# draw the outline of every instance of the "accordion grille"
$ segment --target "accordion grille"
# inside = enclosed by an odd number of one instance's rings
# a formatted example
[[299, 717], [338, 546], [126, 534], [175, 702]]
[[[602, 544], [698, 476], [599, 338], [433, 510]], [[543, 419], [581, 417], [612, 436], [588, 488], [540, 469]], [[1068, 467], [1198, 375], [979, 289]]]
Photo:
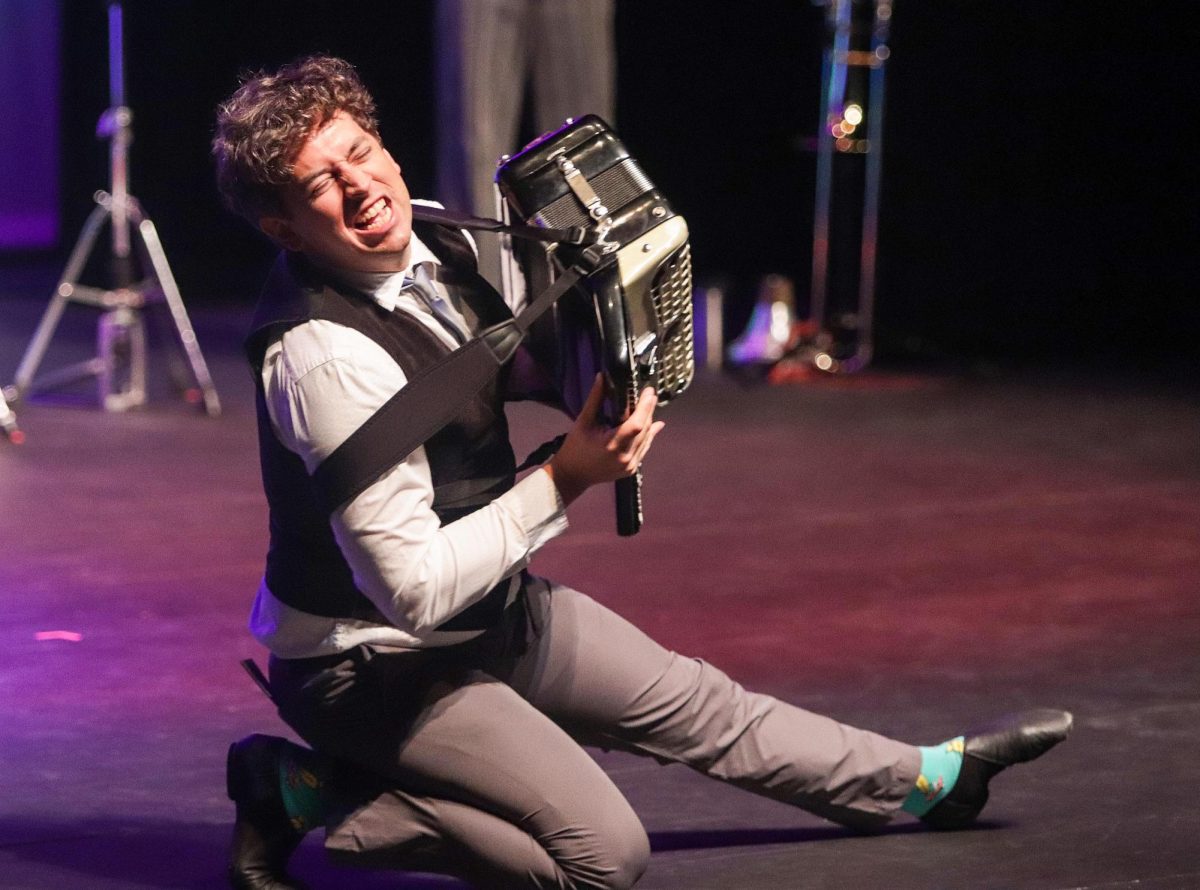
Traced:
[[664, 340], [660, 345], [658, 359], [658, 395], [660, 404], [664, 404], [684, 391], [693, 379], [695, 369], [693, 335], [692, 271], [690, 245], [684, 243], [656, 272], [651, 288], [651, 298]]
[[[635, 161], [626, 158], [589, 180], [589, 184], [603, 203], [612, 211], [625, 206], [647, 192], [653, 190], [653, 185]], [[545, 227], [564, 228], [589, 225], [593, 222], [572, 192], [568, 192], [551, 202], [535, 214], [534, 220]]]

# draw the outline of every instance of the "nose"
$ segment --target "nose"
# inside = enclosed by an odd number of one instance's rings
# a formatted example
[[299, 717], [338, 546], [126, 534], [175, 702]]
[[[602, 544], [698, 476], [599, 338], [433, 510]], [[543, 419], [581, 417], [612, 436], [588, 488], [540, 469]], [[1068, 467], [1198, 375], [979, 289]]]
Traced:
[[344, 164], [339, 167], [338, 175], [343, 184], [345, 191], [349, 194], [359, 194], [367, 191], [370, 179], [366, 172], [352, 165]]

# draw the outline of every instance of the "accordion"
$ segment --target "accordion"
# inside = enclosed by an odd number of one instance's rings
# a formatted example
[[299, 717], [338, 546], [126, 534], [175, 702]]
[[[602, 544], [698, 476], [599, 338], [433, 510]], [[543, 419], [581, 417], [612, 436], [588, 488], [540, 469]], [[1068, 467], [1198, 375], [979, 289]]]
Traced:
[[[560, 129], [540, 137], [517, 154], [503, 158], [495, 176], [506, 220], [554, 229], [587, 228], [603, 249], [604, 261], [563, 296], [531, 331], [529, 347], [544, 366], [553, 368], [563, 406], [573, 416], [579, 414], [597, 373], [602, 371], [608, 383], [607, 420], [615, 424], [633, 407], [642, 388], [652, 386], [663, 406], [687, 389], [694, 375], [692, 276], [688, 228], [606, 123], [591, 115], [567, 121]], [[511, 245], [516, 268], [504, 276], [520, 297], [541, 291], [574, 263], [581, 248], [563, 243], [548, 245], [528, 241]], [[616, 483], [617, 529], [622, 536], [635, 534], [642, 525], [641, 471]]]

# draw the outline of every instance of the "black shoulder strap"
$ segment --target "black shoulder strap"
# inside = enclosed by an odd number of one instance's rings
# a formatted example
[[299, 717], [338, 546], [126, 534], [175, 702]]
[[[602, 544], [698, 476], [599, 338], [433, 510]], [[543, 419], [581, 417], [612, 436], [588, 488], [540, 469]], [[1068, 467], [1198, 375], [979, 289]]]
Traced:
[[595, 243], [598, 238], [589, 227], [577, 226], [564, 229], [518, 224], [507, 224], [499, 220], [463, 214], [442, 208], [412, 204], [413, 219], [461, 228], [507, 234], [526, 239], [583, 246]]
[[583, 250], [579, 260], [535, 299], [517, 316], [492, 327], [419, 372], [317, 467], [311, 476], [324, 509], [331, 513], [364, 491], [373, 481], [406, 458], [454, 418], [464, 403], [476, 395], [513, 355], [532, 323], [583, 277], [612, 258], [595, 246]]

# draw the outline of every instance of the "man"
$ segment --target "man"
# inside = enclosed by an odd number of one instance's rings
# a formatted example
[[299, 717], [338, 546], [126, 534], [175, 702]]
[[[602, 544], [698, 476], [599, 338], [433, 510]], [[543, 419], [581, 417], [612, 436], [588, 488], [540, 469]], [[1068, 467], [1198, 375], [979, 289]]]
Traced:
[[270, 690], [283, 719], [316, 750], [257, 735], [231, 746], [228, 782], [238, 812], [229, 875], [235, 887], [295, 887], [284, 867], [306, 829], [326, 824], [328, 848], [364, 863], [452, 873], [487, 887], [629, 887], [646, 868], [647, 835], [625, 799], [579, 744], [597, 744], [683, 764], [716, 778], [859, 828], [878, 827], [903, 809], [942, 829], [967, 825], [986, 803], [990, 778], [1007, 765], [1037, 757], [1068, 735], [1070, 714], [1042, 709], [1009, 719], [990, 730], [919, 749], [744, 690], [711, 665], [671, 653], [583, 594], [530, 575], [525, 568], [537, 547], [566, 529], [565, 508], [588, 487], [636, 472], [662, 428], [650, 390], [615, 430], [599, 424], [600, 382], [552, 460], [517, 481], [501, 403], [505, 388], [522, 383], [510, 372], [464, 404], [454, 420], [409, 456], [331, 498], [323, 485], [325, 463], [347, 442], [394, 422], [385, 408], [411, 380], [507, 309], [474, 269], [474, 253], [461, 231], [415, 224], [400, 167], [379, 142], [372, 100], [346, 62], [316, 56], [246, 81], [219, 111], [214, 148], [220, 188], [228, 203], [284, 248], [261, 299], [247, 348], [256, 373], [263, 477], [271, 513], [271, 545], [251, 619], [252, 632], [270, 649]]

